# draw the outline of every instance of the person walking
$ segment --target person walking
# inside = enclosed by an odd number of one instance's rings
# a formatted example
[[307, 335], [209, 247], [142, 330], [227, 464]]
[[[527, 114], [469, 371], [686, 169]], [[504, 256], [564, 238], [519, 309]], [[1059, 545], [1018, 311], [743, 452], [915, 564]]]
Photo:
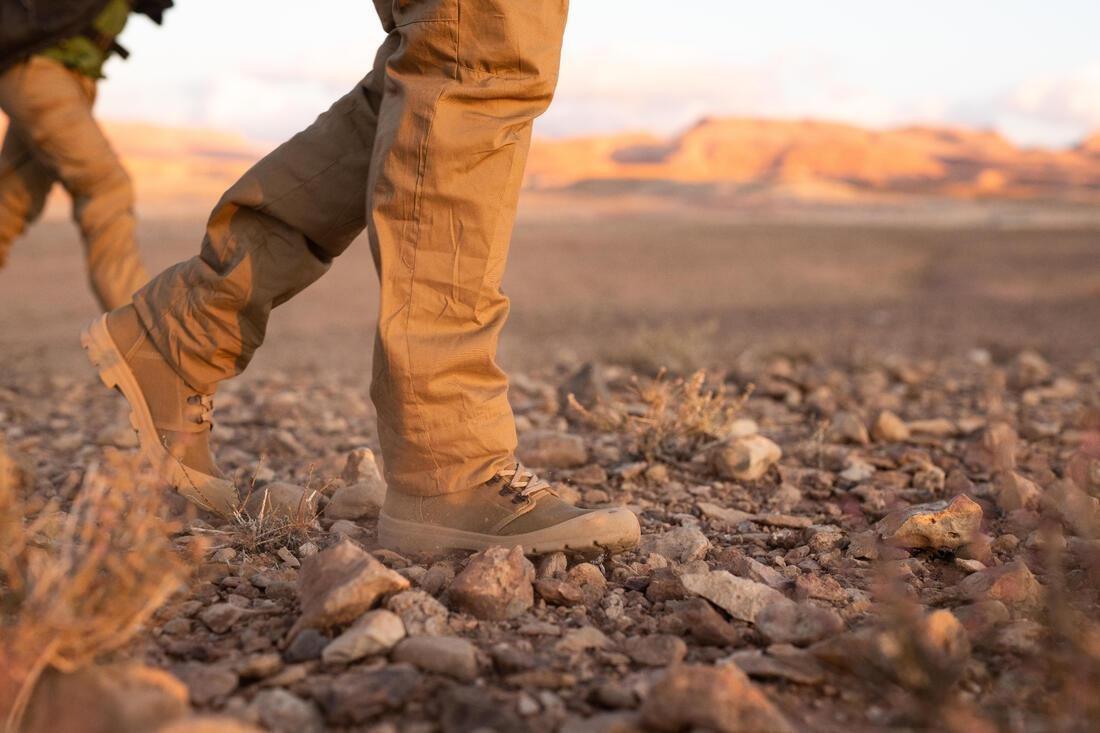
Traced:
[[637, 544], [638, 520], [627, 508], [580, 510], [559, 499], [550, 485], [515, 459], [516, 435], [505, 375], [494, 358], [509, 306], [501, 285], [533, 121], [550, 104], [557, 78], [568, 0], [374, 0], [386, 36], [369, 74], [309, 127], [262, 159], [226, 192], [212, 212], [199, 255], [167, 269], [136, 294], [132, 305], [108, 313], [85, 330], [82, 341], [105, 384], [118, 388], [130, 403], [143, 450], [177, 490], [199, 505], [224, 514], [238, 506], [234, 487], [218, 470], [208, 446], [216, 385], [242, 372], [263, 340], [270, 312], [321, 277], [365, 227], [380, 283], [380, 313], [375, 342], [371, 395], [376, 407], [387, 494], [379, 521], [380, 543], [400, 551], [520, 546], [532, 553], [569, 549], [618, 551]]
[[[70, 37], [46, 41], [53, 44], [14, 60], [6, 59], [0, 78], [0, 107], [9, 119], [0, 154], [0, 269], [5, 265], [13, 243], [41, 213], [53, 184], [60, 181], [73, 199], [73, 215], [83, 238], [88, 276], [94, 296], [103, 310], [108, 311], [129, 303], [132, 294], [149, 279], [135, 244], [134, 192], [129, 176], [92, 113], [99, 81], [103, 78], [103, 65], [115, 54], [128, 55], [116, 41], [132, 12], [143, 12], [159, 22], [169, 0], [111, 0], [84, 4], [98, 10], [89, 27]], [[38, 12], [49, 13], [50, 7], [43, 7]]]

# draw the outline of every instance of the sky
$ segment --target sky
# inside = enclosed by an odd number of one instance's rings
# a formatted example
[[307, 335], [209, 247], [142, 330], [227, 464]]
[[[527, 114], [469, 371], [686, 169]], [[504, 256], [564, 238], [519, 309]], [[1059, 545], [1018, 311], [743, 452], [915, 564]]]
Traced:
[[[551, 109], [536, 124], [536, 135], [559, 137], [631, 130], [670, 134], [705, 116], [808, 117], [844, 121], [879, 128], [915, 123], [951, 124], [994, 129], [1026, 146], [1067, 146], [1100, 127], [1100, 3], [1095, 0], [830, 0], [693, 0], [572, 0], [558, 91]], [[133, 53], [129, 61], [111, 60], [97, 106], [106, 118], [236, 131], [258, 142], [279, 142], [305, 126], [368, 71], [383, 35], [370, 0], [177, 0], [161, 28], [142, 17], [133, 19], [120, 40]]]

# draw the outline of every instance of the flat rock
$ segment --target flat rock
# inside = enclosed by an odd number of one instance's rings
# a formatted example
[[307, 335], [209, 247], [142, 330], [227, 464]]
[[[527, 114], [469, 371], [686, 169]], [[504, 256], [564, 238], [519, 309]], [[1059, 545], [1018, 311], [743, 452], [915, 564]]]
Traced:
[[189, 662], [173, 666], [169, 670], [187, 686], [191, 703], [200, 706], [205, 706], [214, 701], [225, 698], [235, 691], [239, 682], [238, 675], [232, 670], [222, 665], [208, 665], [195, 662]]
[[754, 481], [764, 476], [770, 468], [778, 462], [782, 455], [782, 451], [776, 443], [761, 435], [751, 435], [714, 449], [711, 453], [711, 464], [721, 478], [743, 481]]
[[782, 715], [759, 689], [735, 666], [714, 667], [688, 665], [671, 668], [651, 688], [641, 711], [644, 723], [654, 729], [664, 731], [678, 731], [690, 729], [702, 729], [726, 733], [743, 733], [747, 731], [768, 731], [772, 733], [784, 733], [794, 730]]
[[807, 652], [793, 649], [776, 654], [770, 648], [767, 653], [760, 650], [745, 650], [736, 652], [720, 663], [733, 664], [751, 678], [788, 681], [797, 684], [812, 686], [821, 685], [825, 680], [824, 671], [814, 657]]
[[361, 725], [389, 711], [400, 709], [417, 694], [423, 676], [410, 664], [396, 664], [376, 669], [353, 668], [343, 675], [315, 690], [313, 697], [321, 707], [327, 722], [335, 726], [350, 726]]
[[683, 627], [694, 641], [702, 645], [721, 647], [737, 645], [741, 642], [741, 633], [729, 622], [708, 602], [700, 598], [692, 598], [675, 605], [675, 613], [679, 617]]
[[654, 667], [663, 667], [678, 663], [683, 660], [687, 653], [687, 646], [680, 637], [667, 634], [655, 634], [647, 636], [631, 637], [624, 642], [623, 651], [635, 662], [642, 665]]
[[229, 603], [217, 603], [204, 609], [199, 615], [199, 619], [212, 631], [219, 634], [228, 632], [246, 611], [240, 607]]
[[591, 649], [609, 649], [614, 647], [614, 643], [597, 628], [590, 626], [586, 626], [567, 631], [554, 647], [557, 651], [569, 654], [581, 652]]
[[725, 611], [736, 619], [754, 623], [757, 615], [771, 602], [785, 600], [784, 596], [774, 589], [762, 583], [735, 576], [726, 571], [718, 570], [707, 573], [681, 575], [681, 580], [686, 590], [707, 600]]
[[479, 619], [500, 620], [512, 618], [525, 612], [532, 606], [534, 597], [533, 584], [535, 576], [534, 566], [524, 556], [522, 548], [516, 547], [510, 550], [500, 547], [493, 547], [471, 557], [466, 567], [457, 575], [448, 592], [449, 597], [456, 608], [470, 613]]
[[756, 617], [756, 628], [770, 644], [792, 644], [798, 646], [805, 646], [843, 631], [845, 623], [835, 611], [808, 603], [796, 603], [785, 600], [768, 604]]
[[705, 502], [699, 502], [697, 505], [702, 515], [707, 518], [733, 528], [746, 521], [751, 521], [754, 515], [751, 513], [721, 506], [713, 503]]
[[710, 547], [710, 542], [702, 531], [698, 527], [690, 526], [681, 526], [659, 534], [642, 536], [639, 551], [644, 554], [654, 553], [674, 562], [683, 563], [701, 559], [705, 556]]
[[399, 574], [387, 568], [372, 556], [347, 540], [306, 559], [299, 574], [298, 593], [302, 613], [290, 631], [291, 638], [304, 628], [325, 628], [353, 621], [375, 605], [384, 595], [409, 588], [409, 581]]
[[982, 509], [978, 504], [965, 495], [960, 495], [951, 500], [918, 505], [889, 514], [874, 526], [878, 534], [885, 543], [895, 546], [914, 549], [955, 550], [972, 541], [979, 532], [982, 519]]
[[447, 636], [420, 636], [406, 638], [395, 646], [392, 657], [394, 661], [409, 663], [424, 671], [445, 675], [463, 681], [473, 681], [478, 675], [477, 651], [473, 644], [462, 638]]
[[282, 688], [260, 690], [252, 702], [261, 723], [272, 733], [319, 733], [324, 730], [324, 722], [320, 712], [315, 705]]
[[581, 587], [569, 581], [556, 578], [540, 578], [535, 581], [534, 587], [539, 597], [551, 605], [568, 606], [579, 605], [585, 603], [585, 596]]
[[583, 439], [579, 436], [562, 432], [538, 429], [524, 431], [519, 437], [517, 454], [525, 464], [541, 468], [571, 468], [585, 465], [588, 460], [588, 452]]
[[399, 616], [383, 608], [367, 612], [350, 627], [325, 647], [321, 657], [327, 663], [348, 663], [369, 656], [387, 652], [406, 635], [404, 624]]

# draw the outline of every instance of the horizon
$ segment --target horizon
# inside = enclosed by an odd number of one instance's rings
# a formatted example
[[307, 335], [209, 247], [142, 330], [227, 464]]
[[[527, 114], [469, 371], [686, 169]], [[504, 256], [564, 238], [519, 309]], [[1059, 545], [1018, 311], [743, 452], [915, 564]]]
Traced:
[[[830, 120], [875, 129], [914, 125], [953, 126], [994, 130], [1019, 146], [1068, 148], [1100, 127], [1100, 56], [1089, 30], [1100, 24], [1100, 6], [1079, 0], [1064, 0], [1038, 7], [1023, 0], [980, 0], [962, 5], [936, 0], [912, 9], [855, 0], [827, 8], [800, 0], [780, 0], [765, 7], [735, 7], [713, 0], [698, 3], [686, 23], [670, 23], [667, 10], [653, 0], [607, 0], [572, 5], [556, 101], [535, 126], [538, 137], [554, 139], [638, 130], [666, 136], [703, 116]], [[319, 0], [306, 14], [292, 4], [243, 0], [227, 5], [183, 1], [169, 12], [162, 29], [143, 18], [134, 18], [120, 40], [133, 54], [129, 61], [112, 60], [101, 90], [100, 114], [109, 119], [235, 131], [262, 144], [279, 143], [306, 125], [355, 83], [369, 67], [382, 34], [370, 3], [347, 0]], [[250, 32], [261, 14], [267, 20], [262, 39]]]

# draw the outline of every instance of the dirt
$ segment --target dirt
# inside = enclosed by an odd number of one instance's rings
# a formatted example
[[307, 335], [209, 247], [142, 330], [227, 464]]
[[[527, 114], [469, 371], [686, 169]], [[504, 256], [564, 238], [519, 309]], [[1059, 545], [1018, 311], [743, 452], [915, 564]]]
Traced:
[[[273, 730], [637, 730], [708, 725], [722, 730], [754, 720], [805, 731], [908, 729], [1095, 730], [1100, 666], [1096, 645], [1100, 472], [1100, 281], [1095, 230], [781, 224], [702, 215], [595, 216], [557, 223], [531, 211], [518, 227], [508, 288], [517, 295], [504, 349], [520, 430], [557, 434], [577, 459], [545, 473], [563, 495], [583, 505], [628, 505], [642, 520], [643, 548], [617, 556], [537, 560], [534, 603], [512, 604], [505, 620], [479, 618], [448, 593], [470, 559], [406, 557], [377, 549], [373, 518], [334, 521], [323, 514], [259, 547], [245, 527], [194, 520], [173, 539], [182, 547], [214, 538], [204, 562], [121, 655], [173, 672], [189, 687], [191, 711], [222, 714]], [[354, 451], [378, 446], [365, 390], [374, 280], [367, 253], [359, 245], [314, 288], [280, 311], [256, 368], [218, 392], [217, 457], [244, 489], [276, 480], [307, 484], [327, 497], [356, 480], [343, 470]], [[64, 507], [105, 452], [133, 450], [122, 401], [96, 383], [71, 341], [75, 328], [92, 313], [66, 226], [49, 223], [20, 243], [0, 295], [0, 422], [8, 449], [32, 464], [31, 511], [55, 497]], [[286, 636], [302, 613], [295, 586], [314, 556], [348, 539], [409, 580], [415, 595], [376, 601], [401, 617], [410, 639], [348, 663], [324, 661], [324, 650], [349, 624]], [[148, 222], [141, 232], [154, 264], [165, 265], [189, 250], [199, 226]], [[718, 456], [754, 433], [782, 449], [745, 479], [736, 459]], [[605, 396], [587, 412], [567, 405], [562, 391]], [[676, 382], [696, 365], [710, 366], [704, 382]], [[662, 362], [675, 369], [662, 383], [648, 379]], [[734, 664], [728, 675], [699, 671]]]

